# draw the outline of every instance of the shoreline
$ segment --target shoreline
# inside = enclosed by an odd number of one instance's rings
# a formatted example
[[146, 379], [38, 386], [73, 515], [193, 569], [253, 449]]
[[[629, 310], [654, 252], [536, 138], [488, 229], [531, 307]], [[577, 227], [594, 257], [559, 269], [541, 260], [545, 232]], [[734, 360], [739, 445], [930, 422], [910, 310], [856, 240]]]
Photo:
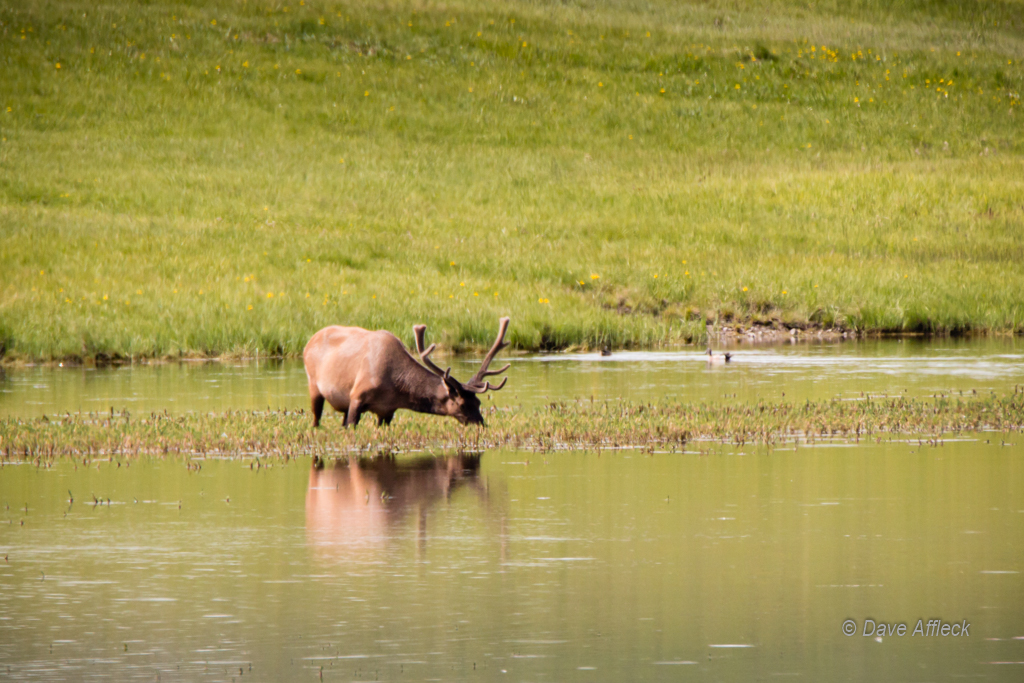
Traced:
[[[1013, 330], [982, 330], [952, 333], [885, 331], [868, 332], [804, 324], [766, 323], [748, 322], [722, 325], [707, 324], [704, 341], [654, 345], [609, 347], [611, 352], [646, 350], [721, 348], [729, 349], [746, 347], [849, 342], [877, 339], [956, 339], [1001, 337], [1008, 338], [1024, 336]], [[0, 370], [36, 367], [103, 367], [181, 363], [247, 362], [290, 360], [302, 358], [302, 354], [263, 354], [249, 355], [226, 352], [219, 354], [186, 353], [179, 355], [149, 356], [126, 356], [115, 353], [83, 357], [77, 356], [58, 357], [45, 360], [12, 356], [7, 353], [0, 355]], [[550, 354], [599, 351], [601, 346], [569, 344], [559, 349], [527, 348], [512, 348], [507, 352], [514, 355], [538, 353]], [[472, 357], [487, 351], [485, 347], [455, 351], [449, 346], [438, 344], [438, 351], [440, 356], [459, 357]]]

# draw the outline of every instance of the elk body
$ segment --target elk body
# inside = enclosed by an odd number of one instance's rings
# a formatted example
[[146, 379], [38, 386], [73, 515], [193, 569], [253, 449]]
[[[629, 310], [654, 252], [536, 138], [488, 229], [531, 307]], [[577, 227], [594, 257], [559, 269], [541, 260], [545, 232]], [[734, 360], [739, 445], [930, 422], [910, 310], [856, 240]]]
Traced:
[[491, 385], [485, 378], [505, 372], [510, 364], [494, 372], [488, 369], [495, 355], [508, 344], [504, 340], [510, 319], [501, 317], [497, 338], [476, 374], [464, 384], [451, 377], [450, 368], [443, 371], [429, 359], [436, 345], [424, 348], [425, 325], [413, 326], [419, 363], [395, 335], [387, 331], [370, 331], [356, 327], [329, 326], [315, 333], [306, 346], [303, 354], [312, 408], [314, 427], [318, 427], [325, 402], [345, 415], [345, 425], [357, 425], [363, 412], [371, 412], [377, 416], [379, 425], [388, 425], [398, 409], [453, 417], [463, 424], [485, 424], [480, 411], [479, 395], [489, 390], [499, 390], [506, 384], [507, 376], [497, 385]]

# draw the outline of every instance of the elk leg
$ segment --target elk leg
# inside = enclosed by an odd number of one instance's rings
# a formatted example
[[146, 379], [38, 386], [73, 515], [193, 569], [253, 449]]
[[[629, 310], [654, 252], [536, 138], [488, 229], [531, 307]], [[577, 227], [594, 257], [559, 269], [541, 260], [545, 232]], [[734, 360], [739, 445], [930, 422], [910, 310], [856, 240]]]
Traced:
[[393, 412], [381, 415], [378, 415], [378, 427], [383, 426], [389, 426], [394, 416], [394, 412]]
[[350, 402], [345, 422], [345, 426], [351, 425], [353, 428], [357, 426], [362, 413], [365, 410], [358, 399], [355, 399]]
[[313, 420], [313, 424], [314, 428], [318, 427], [319, 425], [323, 410], [325, 399], [322, 395], [317, 394], [311, 397]]

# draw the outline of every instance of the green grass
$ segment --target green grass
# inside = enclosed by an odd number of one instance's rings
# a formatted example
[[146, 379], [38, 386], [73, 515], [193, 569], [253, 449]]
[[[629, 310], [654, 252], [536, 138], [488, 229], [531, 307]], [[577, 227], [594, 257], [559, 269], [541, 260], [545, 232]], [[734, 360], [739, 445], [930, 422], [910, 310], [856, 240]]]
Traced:
[[944, 395], [928, 399], [873, 399], [857, 402], [832, 400], [798, 403], [761, 401], [756, 404], [696, 403], [666, 400], [648, 404], [621, 400], [562, 402], [531, 410], [493, 409], [487, 414], [488, 428], [463, 427], [453, 420], [402, 412], [390, 427], [377, 427], [371, 418], [354, 429], [344, 427], [341, 419], [327, 419], [320, 429], [312, 429], [309, 415], [301, 411], [231, 411], [223, 413], [174, 415], [119, 412], [65, 415], [50, 419], [7, 418], [0, 420], [0, 461], [51, 464], [59, 457], [112, 458], [173, 454], [241, 457], [377, 455], [416, 452], [476, 452], [497, 448], [541, 451], [628, 448], [678, 452], [692, 442], [768, 444], [891, 438], [895, 435], [912, 435], [937, 446], [944, 436], [989, 431], [1018, 434], [1024, 427], [1024, 395], [1016, 392], [1003, 396], [956, 398]]
[[576, 345], [649, 346], [701, 340], [707, 322], [734, 320], [837, 326], [867, 332], [1023, 332], [1024, 328], [1024, 112], [1019, 105], [1024, 76], [1024, 4], [1017, 2], [777, 2], [757, 7], [740, 2], [370, 3], [286, 2], [104, 4], [80, 2], [0, 3], [0, 353], [10, 360], [236, 354], [295, 354], [321, 326], [338, 323], [391, 329], [408, 338], [412, 323], [426, 322], [431, 338], [457, 350], [490, 343], [500, 315], [512, 316], [511, 339], [522, 349], [554, 349]]

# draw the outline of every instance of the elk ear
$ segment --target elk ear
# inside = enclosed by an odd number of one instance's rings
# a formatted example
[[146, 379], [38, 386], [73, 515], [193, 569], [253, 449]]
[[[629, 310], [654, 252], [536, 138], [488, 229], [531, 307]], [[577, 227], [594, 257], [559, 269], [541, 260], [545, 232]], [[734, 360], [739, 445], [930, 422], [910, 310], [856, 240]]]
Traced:
[[461, 386], [458, 381], [448, 375], [442, 377], [450, 398], [454, 399], [458, 398], [461, 394], [460, 390]]

